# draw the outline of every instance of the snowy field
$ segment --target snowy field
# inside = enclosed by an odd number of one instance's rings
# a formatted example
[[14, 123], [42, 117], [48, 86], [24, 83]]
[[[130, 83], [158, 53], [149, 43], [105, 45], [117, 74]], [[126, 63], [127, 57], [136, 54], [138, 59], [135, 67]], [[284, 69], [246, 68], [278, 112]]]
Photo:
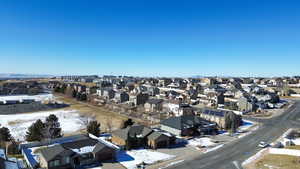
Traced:
[[37, 101], [42, 101], [53, 100], [54, 98], [55, 97], [51, 94], [40, 94], [38, 95], [20, 95], [4, 96], [0, 96], [0, 101], [18, 100], [29, 99]]
[[124, 151], [118, 153], [117, 157], [117, 161], [121, 164], [128, 169], [135, 169], [138, 167], [136, 166], [140, 164], [143, 162], [149, 165], [149, 164], [153, 164], [157, 162], [164, 161], [174, 158], [175, 156], [149, 150], [144, 149], [140, 149], [138, 150], [133, 150], [124, 152]]
[[5, 126], [5, 127], [9, 128], [10, 131], [13, 137], [18, 140], [23, 141], [27, 130], [30, 125], [37, 120], [40, 119], [44, 121], [46, 117], [52, 114], [56, 115], [59, 119], [63, 133], [67, 134], [75, 132], [80, 130], [84, 128], [87, 120], [87, 118], [85, 117], [80, 116], [76, 111], [70, 110], [57, 110], [55, 111], [48, 111], [33, 113], [27, 113], [8, 115], [0, 115], [0, 122], [1, 126]]

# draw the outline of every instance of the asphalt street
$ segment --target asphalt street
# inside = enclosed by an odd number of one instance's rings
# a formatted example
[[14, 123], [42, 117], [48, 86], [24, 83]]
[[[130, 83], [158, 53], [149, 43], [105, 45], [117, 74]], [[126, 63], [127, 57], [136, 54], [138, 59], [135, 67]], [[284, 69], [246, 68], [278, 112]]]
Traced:
[[182, 163], [169, 167], [175, 169], [242, 169], [241, 163], [245, 160], [257, 153], [260, 149], [258, 145], [260, 141], [265, 141], [269, 143], [273, 142], [283, 134], [287, 129], [292, 128], [300, 127], [300, 101], [296, 101], [292, 106], [279, 116], [270, 119], [260, 120], [256, 120], [262, 124], [259, 129], [254, 131], [250, 134], [225, 145], [221, 148], [195, 158], [186, 160]]

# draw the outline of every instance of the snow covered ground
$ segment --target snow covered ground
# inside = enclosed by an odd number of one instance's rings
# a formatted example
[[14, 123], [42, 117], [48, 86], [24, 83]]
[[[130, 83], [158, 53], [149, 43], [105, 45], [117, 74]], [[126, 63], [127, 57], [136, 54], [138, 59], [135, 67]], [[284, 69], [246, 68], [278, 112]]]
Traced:
[[45, 118], [51, 114], [52, 114], [56, 115], [59, 119], [63, 133], [67, 133], [66, 134], [75, 132], [80, 130], [81, 129], [85, 128], [85, 123], [88, 119], [85, 117], [80, 116], [76, 111], [72, 110], [56, 110], [54, 111], [48, 111], [33, 113], [27, 113], [8, 115], [0, 115], [0, 122], [1, 126], [4, 126], [9, 128], [11, 133], [14, 138], [23, 141], [25, 137], [26, 132], [29, 126], [38, 119], [45, 120]]
[[138, 167], [136, 166], [140, 164], [143, 162], [147, 164], [153, 164], [157, 162], [164, 161], [174, 158], [175, 158], [175, 156], [162, 153], [144, 149], [138, 149], [140, 150], [123, 151], [119, 152], [117, 156], [117, 161], [121, 164], [128, 169], [135, 169]]
[[213, 146], [217, 143], [211, 142], [213, 141], [209, 138], [205, 137], [201, 138], [195, 138], [188, 140], [188, 145], [194, 146], [197, 147], [206, 147]]
[[0, 96], [0, 101], [16, 100], [31, 99], [35, 100], [36, 101], [42, 101], [53, 100], [54, 98], [55, 97], [51, 94], [41, 94], [37, 95], [18, 95], [4, 96]]

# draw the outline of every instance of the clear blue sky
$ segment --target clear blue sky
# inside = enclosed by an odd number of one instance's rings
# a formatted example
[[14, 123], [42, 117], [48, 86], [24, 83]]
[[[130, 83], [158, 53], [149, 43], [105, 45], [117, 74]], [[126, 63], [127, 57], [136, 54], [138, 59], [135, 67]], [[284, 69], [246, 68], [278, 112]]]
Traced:
[[105, 74], [151, 76], [185, 76], [200, 75], [265, 76], [300, 75], [300, 2], [296, 0], [199, 0], [192, 1], [186, 0], [100, 0], [9, 0], [0, 0], [0, 73], [8, 73], [61, 74]]

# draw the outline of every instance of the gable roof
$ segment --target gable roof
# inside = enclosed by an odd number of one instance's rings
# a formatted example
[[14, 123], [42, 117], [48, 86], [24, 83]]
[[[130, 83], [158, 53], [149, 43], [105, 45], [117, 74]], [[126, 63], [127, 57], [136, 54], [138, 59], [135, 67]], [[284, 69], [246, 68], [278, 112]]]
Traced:
[[208, 121], [204, 119], [194, 115], [183, 115], [185, 116], [173, 117], [169, 118], [161, 122], [162, 125], [168, 126], [172, 128], [174, 128], [180, 130], [193, 127], [198, 125], [207, 124], [208, 122]]
[[93, 146], [97, 144], [98, 142], [97, 140], [89, 138], [87, 138], [85, 139], [79, 140], [71, 142], [69, 142], [61, 144], [64, 148], [73, 149], [79, 149], [83, 147], [89, 146]]
[[148, 137], [149, 140], [155, 140], [159, 138], [160, 137], [170, 138], [170, 137], [163, 133], [161, 132], [155, 131], [151, 133]]
[[41, 154], [44, 158], [46, 161], [50, 161], [52, 160], [59, 155], [62, 156], [68, 156], [75, 153], [72, 150], [66, 149], [61, 145], [59, 144], [52, 146], [39, 150]]
[[132, 137], [136, 136], [141, 137], [145, 137], [149, 135], [149, 134], [153, 132], [153, 130], [145, 126], [141, 125], [132, 125], [134, 126], [130, 126], [124, 129], [117, 130], [113, 132], [113, 135], [117, 136], [125, 140], [127, 140], [129, 134]]

